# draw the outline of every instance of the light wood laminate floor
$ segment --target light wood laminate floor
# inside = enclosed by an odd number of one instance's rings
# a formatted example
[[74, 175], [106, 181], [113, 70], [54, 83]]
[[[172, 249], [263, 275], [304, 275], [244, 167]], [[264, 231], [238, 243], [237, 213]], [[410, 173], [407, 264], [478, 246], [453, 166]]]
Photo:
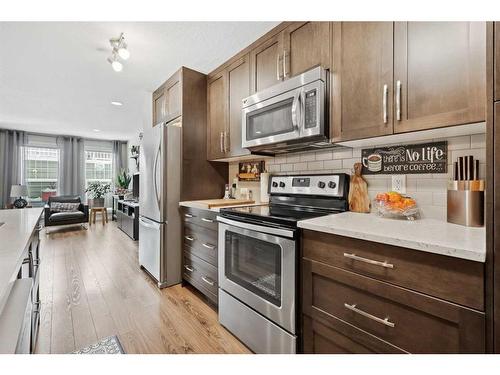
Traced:
[[42, 303], [40, 328], [36, 353], [68, 353], [94, 343], [100, 339], [112, 335], [117, 335], [127, 353], [249, 353], [248, 349], [218, 323], [216, 311], [204, 301], [202, 296], [189, 287], [175, 286], [160, 291], [138, 266], [138, 242], [133, 241], [110, 222], [106, 225], [93, 225], [87, 231], [74, 226], [57, 230], [50, 227], [48, 236], [41, 232], [41, 269], [40, 290]]

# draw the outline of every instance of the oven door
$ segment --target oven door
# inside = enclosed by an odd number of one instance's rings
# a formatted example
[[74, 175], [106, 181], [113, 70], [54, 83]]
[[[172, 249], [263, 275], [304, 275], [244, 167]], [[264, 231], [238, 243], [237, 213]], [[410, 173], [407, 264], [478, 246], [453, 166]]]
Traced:
[[[224, 218], [219, 218], [219, 287], [283, 328], [292, 334], [296, 333], [295, 301], [296, 297], [296, 242], [293, 238], [293, 231], [249, 224]], [[291, 237], [289, 238], [281, 237], [283, 235]]]

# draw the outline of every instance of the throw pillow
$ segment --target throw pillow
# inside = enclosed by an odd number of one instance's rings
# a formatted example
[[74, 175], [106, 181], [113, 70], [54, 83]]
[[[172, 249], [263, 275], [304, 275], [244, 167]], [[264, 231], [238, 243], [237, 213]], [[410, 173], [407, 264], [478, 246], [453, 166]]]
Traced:
[[50, 206], [51, 211], [54, 212], [73, 212], [78, 211], [78, 206], [79, 208], [80, 203], [59, 202], [52, 202]]

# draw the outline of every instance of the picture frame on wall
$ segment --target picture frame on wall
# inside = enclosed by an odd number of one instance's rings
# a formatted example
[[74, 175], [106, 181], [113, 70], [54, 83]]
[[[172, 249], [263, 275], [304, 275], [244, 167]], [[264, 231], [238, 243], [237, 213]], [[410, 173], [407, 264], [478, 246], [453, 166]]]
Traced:
[[264, 161], [250, 161], [248, 162], [240, 162], [238, 169], [238, 177], [239, 181], [249, 181], [256, 182], [260, 181], [260, 175], [264, 170], [264, 165], [265, 165]]

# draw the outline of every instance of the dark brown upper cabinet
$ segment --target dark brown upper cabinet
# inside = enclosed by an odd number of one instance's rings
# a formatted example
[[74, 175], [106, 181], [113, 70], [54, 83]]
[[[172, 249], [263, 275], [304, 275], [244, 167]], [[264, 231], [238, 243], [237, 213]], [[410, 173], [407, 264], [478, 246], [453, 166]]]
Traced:
[[282, 62], [283, 54], [283, 37], [282, 33], [279, 33], [269, 38], [250, 52], [251, 92], [254, 93], [269, 87], [281, 81], [283, 74], [283, 66]]
[[246, 55], [227, 68], [228, 110], [228, 124], [229, 140], [226, 151], [230, 157], [236, 157], [250, 154], [249, 151], [241, 146], [242, 142], [242, 100], [250, 95], [249, 57]]
[[181, 70], [179, 70], [172, 76], [153, 93], [153, 120], [152, 125], [154, 126], [161, 122], [169, 121], [181, 115], [182, 105]]
[[294, 22], [283, 31], [283, 40], [282, 73], [284, 79], [300, 74], [316, 66], [320, 65], [327, 69], [331, 66], [331, 52], [330, 33], [331, 23], [327, 22]]
[[209, 78], [207, 85], [207, 102], [208, 106], [207, 111], [207, 156], [208, 160], [212, 160], [221, 159], [226, 157], [227, 139], [228, 128], [227, 123], [227, 72], [224, 70], [219, 73]]
[[331, 137], [336, 141], [340, 141], [392, 134], [393, 130], [392, 98], [393, 88], [393, 22], [333, 22], [332, 43], [333, 54], [330, 117], [331, 125]]
[[395, 133], [485, 121], [486, 83], [486, 26], [484, 22], [395, 22], [394, 37], [395, 49], [394, 62], [394, 104], [395, 110], [394, 129]]

